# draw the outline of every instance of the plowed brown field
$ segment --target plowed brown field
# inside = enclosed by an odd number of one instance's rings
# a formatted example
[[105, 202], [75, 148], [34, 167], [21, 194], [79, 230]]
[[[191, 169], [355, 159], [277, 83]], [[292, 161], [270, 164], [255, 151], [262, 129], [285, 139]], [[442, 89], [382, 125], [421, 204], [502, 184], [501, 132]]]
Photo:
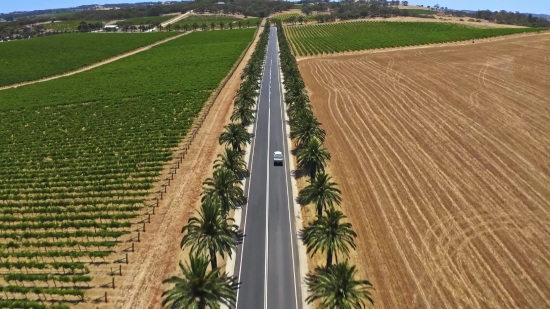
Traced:
[[550, 35], [543, 34], [468, 45], [439, 47], [368, 54], [302, 59], [299, 66], [310, 94], [315, 113], [327, 131], [326, 145], [332, 154], [331, 170], [342, 191], [344, 212], [349, 218], [358, 234], [358, 259], [363, 272], [376, 288], [373, 293], [377, 308], [550, 308]]

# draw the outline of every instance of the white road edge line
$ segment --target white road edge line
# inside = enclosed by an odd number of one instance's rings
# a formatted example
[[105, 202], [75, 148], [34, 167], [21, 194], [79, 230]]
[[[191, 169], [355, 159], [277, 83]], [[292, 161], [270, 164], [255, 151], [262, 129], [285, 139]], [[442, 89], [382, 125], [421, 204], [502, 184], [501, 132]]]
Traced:
[[[285, 175], [285, 185], [286, 183], [287, 198], [288, 216], [291, 241], [290, 243], [291, 247], [293, 278], [295, 297], [295, 308], [298, 309], [298, 300], [296, 279], [295, 262], [294, 246], [292, 225], [291, 210], [290, 204], [288, 199], [291, 197], [289, 193], [289, 187], [288, 178], [290, 175]], [[280, 74], [277, 74], [280, 94], [280, 98], [281, 120], [281, 127], [283, 139], [283, 145], [287, 144], [287, 153], [289, 152], [288, 145], [285, 141], [287, 137], [284, 130], [285, 126], [285, 121], [283, 103], [284, 105], [283, 98], [282, 87], [281, 83]], [[277, 61], [278, 65], [280, 63], [279, 54], [278, 39], [276, 39]], [[288, 163], [285, 162], [284, 169], [285, 167], [285, 174], [286, 174], [287, 170]], [[291, 157], [286, 159], [292, 159]], [[278, 67], [280, 70], [280, 65]]]
[[[294, 177], [290, 177], [291, 186], [293, 194], [292, 202], [294, 206], [295, 226], [296, 232], [302, 229], [301, 207], [297, 203], [294, 198], [298, 196], [298, 188]], [[297, 242], [298, 250], [299, 268], [300, 278], [305, 278], [307, 274], [308, 264], [306, 251], [304, 245]], [[309, 309], [312, 307], [306, 301], [308, 293], [307, 286], [304, 282], [300, 281], [300, 284], [302, 309]], [[286, 121], [288, 116], [286, 113], [286, 106], [284, 102], [285, 92], [281, 81], [285, 79], [279, 66], [280, 91], [283, 103], [283, 111]], [[289, 136], [285, 136], [287, 145], [288, 145], [287, 154], [289, 158], [288, 163], [290, 169], [295, 168], [290, 149], [292, 142]], [[287, 130], [287, 132], [290, 132], [290, 127], [287, 123], [283, 123]]]
[[[270, 115], [271, 107], [270, 109], [271, 87], [272, 58], [270, 64], [269, 76], [269, 80], [268, 115], [268, 123], [267, 146], [267, 161], [266, 188], [266, 221], [265, 256], [265, 263], [264, 286], [264, 309], [267, 309], [267, 302], [268, 280], [268, 247], [269, 221], [269, 180], [270, 158]], [[267, 49], [266, 54], [269, 53]]]
[[[254, 145], [251, 149], [250, 158], [250, 170], [249, 168], [250, 175], [248, 180], [249, 184], [247, 192], [247, 205], [246, 203], [247, 208], [245, 214], [243, 226], [243, 234], [246, 235], [246, 227], [248, 211], [248, 199], [250, 195], [250, 185], [252, 177], [253, 160], [254, 156], [254, 151], [256, 147], [256, 142], [254, 141]], [[261, 86], [257, 96], [256, 109], [256, 116], [254, 128], [254, 140], [256, 137], [257, 130], [258, 124], [258, 117], [261, 100], [260, 101], [261, 93]], [[241, 254], [239, 268], [239, 273], [237, 278], [237, 282], [239, 282], [241, 277], [242, 267], [242, 262], [244, 250], [245, 238], [244, 236], [241, 246]], [[237, 289], [237, 294], [236, 299], [235, 308], [238, 308], [238, 304], [240, 288], [239, 286]], [[264, 77], [264, 72], [262, 72], [261, 82]], [[264, 67], [265, 65], [265, 57], [264, 59]]]

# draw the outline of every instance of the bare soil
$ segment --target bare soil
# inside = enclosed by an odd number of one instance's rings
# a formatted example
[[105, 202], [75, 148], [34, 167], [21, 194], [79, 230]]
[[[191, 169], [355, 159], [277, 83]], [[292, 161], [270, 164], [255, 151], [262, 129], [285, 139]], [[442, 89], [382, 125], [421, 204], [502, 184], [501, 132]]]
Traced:
[[550, 307], [550, 172], [550, 111], [548, 103], [550, 96], [550, 34], [540, 34], [458, 46], [444, 46], [353, 55], [336, 55], [300, 60], [299, 67], [307, 86], [315, 113], [327, 132], [326, 146], [332, 154], [331, 173], [342, 189], [343, 209], [358, 234], [357, 262], [364, 278], [368, 278], [376, 288], [373, 294], [377, 308], [546, 308]]

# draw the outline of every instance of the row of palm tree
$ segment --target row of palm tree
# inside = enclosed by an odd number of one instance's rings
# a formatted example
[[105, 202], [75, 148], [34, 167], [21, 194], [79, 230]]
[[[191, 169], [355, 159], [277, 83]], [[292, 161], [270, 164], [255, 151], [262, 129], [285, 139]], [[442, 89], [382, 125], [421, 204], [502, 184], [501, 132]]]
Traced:
[[229, 212], [244, 205], [247, 201], [240, 181], [249, 174], [242, 149], [251, 141], [246, 127], [255, 120], [253, 110], [259, 87], [259, 83], [269, 35], [269, 21], [267, 24], [241, 77], [242, 82], [234, 101], [234, 110], [230, 124], [224, 127], [224, 131], [219, 138], [219, 144], [226, 147], [224, 152], [214, 162], [214, 171], [212, 176], [204, 181], [200, 209], [197, 215], [190, 218], [182, 229], [183, 237], [180, 244], [181, 249], [188, 248], [190, 251], [189, 264], [185, 265], [180, 261], [181, 277], [175, 276], [164, 281], [174, 286], [162, 294], [164, 307], [172, 309], [194, 309], [219, 308], [220, 303], [231, 307], [235, 305], [237, 284], [235, 278], [222, 273], [218, 265], [218, 257], [230, 256], [237, 248], [237, 244], [243, 240], [243, 234], [232, 218], [228, 218]]
[[[277, 21], [281, 68], [284, 76], [285, 98], [290, 128], [290, 136], [294, 143], [298, 168], [309, 176], [306, 187], [299, 192], [298, 198], [302, 206], [314, 205], [317, 219], [300, 231], [300, 236], [307, 249], [307, 254], [326, 253], [326, 263], [324, 267], [317, 267], [315, 271], [308, 273], [305, 280], [310, 294], [306, 299], [307, 303], [319, 302], [319, 308], [326, 309], [352, 309], [365, 308], [365, 301], [373, 303], [370, 291], [372, 285], [369, 281], [356, 279], [357, 271], [355, 266], [348, 265], [347, 258], [350, 252], [350, 248], [356, 249], [355, 240], [357, 235], [353, 230], [351, 223], [345, 222], [346, 216], [334, 207], [342, 204], [341, 192], [325, 170], [331, 158], [330, 153], [323, 145], [326, 135], [319, 122], [313, 113], [305, 87], [304, 82], [299, 72], [296, 60], [292, 53], [284, 33], [281, 21]], [[345, 258], [343, 262], [338, 262], [339, 254]], [[336, 258], [336, 264], [332, 263]]]

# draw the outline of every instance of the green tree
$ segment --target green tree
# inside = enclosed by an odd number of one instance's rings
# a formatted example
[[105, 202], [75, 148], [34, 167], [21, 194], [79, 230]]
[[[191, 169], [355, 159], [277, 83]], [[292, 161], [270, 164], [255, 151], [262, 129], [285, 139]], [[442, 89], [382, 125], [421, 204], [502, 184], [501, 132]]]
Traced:
[[327, 210], [326, 216], [319, 218], [310, 224], [300, 232], [303, 241], [307, 248], [307, 253], [311, 253], [312, 257], [319, 249], [323, 254], [326, 250], [327, 256], [326, 267], [331, 267], [333, 258], [335, 256], [338, 263], [338, 252], [343, 253], [346, 257], [349, 256], [349, 247], [355, 248], [354, 238], [358, 235], [353, 231], [351, 223], [343, 223], [339, 221], [346, 218], [342, 212], [332, 208]]
[[185, 32], [188, 30], [189, 26], [188, 24], [184, 24], [183, 27]]
[[242, 125], [235, 123], [231, 123], [225, 126], [225, 131], [220, 135], [219, 140], [220, 145], [224, 144], [231, 145], [235, 151], [236, 150], [241, 151], [241, 147], [249, 143], [251, 139], [250, 135]]
[[253, 122], [255, 118], [252, 110], [248, 107], [243, 104], [244, 105], [236, 105], [230, 118], [231, 121], [239, 121], [244, 128]]
[[206, 179], [203, 183], [203, 196], [201, 200], [204, 203], [219, 203], [223, 212], [223, 216], [227, 217], [228, 212], [232, 209], [236, 209], [246, 203], [246, 198], [239, 179], [232, 171], [224, 167], [214, 170], [213, 177]]
[[326, 132], [320, 127], [321, 123], [320, 124], [312, 113], [304, 113], [297, 119], [293, 119], [292, 124], [294, 124], [291, 128], [290, 137], [296, 142], [299, 147], [308, 143], [310, 139], [316, 138], [321, 142], [323, 142], [326, 135]]
[[203, 203], [199, 213], [199, 217], [192, 217], [188, 220], [188, 224], [182, 228], [182, 233], [186, 233], [180, 244], [180, 248], [190, 247], [191, 251], [201, 253], [208, 252], [211, 260], [211, 268], [216, 270], [217, 266], [217, 253], [223, 257], [226, 253], [231, 257], [232, 251], [237, 249], [237, 242], [242, 240], [242, 232], [238, 230], [238, 226], [232, 223], [235, 221], [231, 218], [225, 219], [222, 213], [221, 206], [215, 202], [213, 203]]
[[218, 154], [218, 159], [214, 161], [214, 169], [226, 168], [231, 171], [241, 179], [249, 175], [249, 171], [247, 168], [246, 163], [242, 155], [239, 151], [229, 148], [225, 148], [225, 152], [222, 154]]
[[305, 280], [308, 286], [308, 290], [311, 294], [305, 300], [310, 303], [320, 300], [319, 309], [361, 309], [366, 308], [365, 300], [374, 304], [371, 294], [369, 290], [374, 288], [368, 280], [356, 280], [357, 271], [355, 266], [349, 266], [346, 261], [327, 268], [317, 268], [314, 273], [309, 273]]
[[220, 309], [219, 303], [225, 304], [229, 307], [235, 306], [236, 296], [236, 284], [234, 278], [229, 277], [224, 273], [220, 275], [219, 267], [208, 271], [208, 259], [203, 255], [190, 255], [190, 264], [184, 266], [180, 260], [179, 266], [183, 277], [174, 276], [163, 281], [163, 283], [174, 284], [172, 288], [162, 293], [163, 300], [161, 305], [167, 309], [185, 309], [189, 308], [198, 309]]
[[209, 25], [211, 26], [211, 30], [215, 30], [215, 22], [213, 22]]
[[323, 147], [321, 143], [317, 139], [313, 138], [303, 147], [299, 149], [296, 157], [297, 161], [298, 168], [304, 170], [308, 171], [309, 175], [311, 179], [315, 178], [317, 171], [324, 171], [324, 169], [330, 160], [331, 156], [327, 149]]
[[341, 192], [337, 187], [337, 183], [331, 181], [331, 177], [323, 171], [318, 173], [315, 178], [312, 178], [307, 181], [308, 185], [299, 192], [299, 200], [302, 205], [314, 204], [316, 209], [318, 218], [321, 218], [323, 209], [332, 208], [334, 204], [341, 205]]
[[225, 23], [224, 22], [220, 22], [219, 25], [220, 25], [220, 29], [223, 30], [224, 30]]

